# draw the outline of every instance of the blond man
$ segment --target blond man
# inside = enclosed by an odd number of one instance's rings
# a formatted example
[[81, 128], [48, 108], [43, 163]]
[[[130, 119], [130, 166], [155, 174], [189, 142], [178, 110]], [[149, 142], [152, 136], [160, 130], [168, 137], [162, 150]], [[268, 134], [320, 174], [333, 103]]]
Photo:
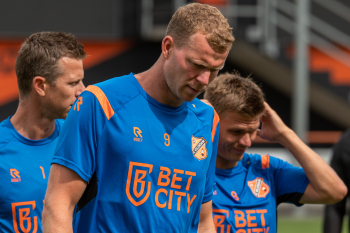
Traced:
[[[285, 125], [276, 113], [264, 100], [263, 91], [249, 78], [243, 78], [238, 75], [227, 73], [219, 76], [208, 86], [205, 97], [214, 107], [221, 119], [219, 144], [217, 153], [216, 174], [216, 188], [214, 192], [213, 203], [214, 222], [217, 232], [264, 232], [275, 233], [277, 229], [276, 209], [278, 204], [285, 202], [292, 203], [299, 206], [305, 203], [333, 203], [341, 200], [347, 192], [347, 188], [330, 166], [326, 162], [299, 139], [294, 132]], [[268, 155], [246, 154], [245, 150], [249, 148], [257, 135], [269, 141], [276, 141], [289, 150], [303, 168], [295, 167], [279, 159]]]
[[162, 43], [162, 52], [159, 58], [151, 68], [143, 73], [126, 75], [89, 87], [81, 96], [80, 111], [70, 111], [54, 157], [46, 198], [44, 213], [44, 232], [95, 232], [198, 232], [215, 232], [212, 218], [211, 203], [214, 180], [215, 159], [218, 140], [218, 119], [212, 108], [195, 99], [215, 77], [224, 64], [233, 41], [232, 30], [223, 16], [216, 8], [196, 3], [183, 6], [173, 15]]

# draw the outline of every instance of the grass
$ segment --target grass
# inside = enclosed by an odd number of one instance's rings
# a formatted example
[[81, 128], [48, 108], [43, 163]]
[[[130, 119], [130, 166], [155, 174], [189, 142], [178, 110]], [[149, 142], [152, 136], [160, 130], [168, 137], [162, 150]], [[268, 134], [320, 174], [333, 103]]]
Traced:
[[[279, 217], [278, 220], [278, 228], [277, 232], [280, 233], [322, 233], [323, 231], [323, 224], [322, 219], [321, 217], [317, 218], [295, 218]], [[348, 224], [347, 220], [344, 219], [342, 233], [347, 233], [346, 229]]]
[[305, 219], [295, 218], [279, 218], [278, 221], [278, 228], [277, 232], [280, 233], [296, 233], [294, 232], [303, 233], [321, 233], [322, 231], [322, 219], [318, 218], [309, 218]]

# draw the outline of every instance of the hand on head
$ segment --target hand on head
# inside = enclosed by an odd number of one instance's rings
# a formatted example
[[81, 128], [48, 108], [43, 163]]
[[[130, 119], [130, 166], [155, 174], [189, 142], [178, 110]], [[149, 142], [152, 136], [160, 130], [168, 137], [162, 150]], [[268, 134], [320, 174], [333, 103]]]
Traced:
[[258, 130], [257, 135], [262, 138], [269, 141], [279, 141], [279, 139], [286, 131], [290, 130], [284, 123], [282, 120], [274, 110], [265, 102], [264, 104], [265, 106], [265, 110], [262, 116], [261, 117], [261, 128], [262, 129]]

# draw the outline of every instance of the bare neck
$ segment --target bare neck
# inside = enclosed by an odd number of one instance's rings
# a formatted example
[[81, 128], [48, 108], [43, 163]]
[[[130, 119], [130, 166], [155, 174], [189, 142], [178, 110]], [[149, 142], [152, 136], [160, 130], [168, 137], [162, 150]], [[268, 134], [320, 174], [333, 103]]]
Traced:
[[31, 97], [28, 97], [27, 99], [20, 101], [20, 102], [15, 114], [10, 118], [11, 123], [18, 133], [27, 138], [33, 140], [39, 140], [45, 138], [49, 136], [54, 132], [55, 128], [55, 119], [49, 119], [44, 115], [39, 103]]
[[164, 59], [161, 55], [156, 63], [148, 70], [144, 72], [135, 75], [136, 78], [141, 86], [146, 92], [146, 93], [159, 102], [166, 105], [175, 106], [175, 107], [179, 106], [184, 102], [181, 100], [172, 93], [167, 84], [164, 73], [163, 69], [164, 65]]
[[217, 155], [216, 166], [216, 168], [223, 169], [229, 169], [235, 167], [238, 163], [238, 161], [229, 161], [223, 158], [219, 155]]

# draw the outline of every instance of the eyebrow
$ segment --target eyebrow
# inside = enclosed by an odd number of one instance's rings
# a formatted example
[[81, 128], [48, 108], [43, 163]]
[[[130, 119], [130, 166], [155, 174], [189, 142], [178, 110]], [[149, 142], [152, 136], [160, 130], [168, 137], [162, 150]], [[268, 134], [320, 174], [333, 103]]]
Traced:
[[[249, 129], [249, 131], [245, 128], [233, 127], [232, 128], [228, 128], [229, 131], [243, 131], [251, 132]], [[258, 130], [260, 125], [259, 126], [253, 129], [252, 131]]]
[[191, 59], [189, 59], [190, 62], [196, 65], [202, 66], [209, 69], [219, 70], [223, 69], [223, 68], [225, 64], [225, 61], [221, 66], [217, 67], [213, 67], [204, 62], [198, 62]]

